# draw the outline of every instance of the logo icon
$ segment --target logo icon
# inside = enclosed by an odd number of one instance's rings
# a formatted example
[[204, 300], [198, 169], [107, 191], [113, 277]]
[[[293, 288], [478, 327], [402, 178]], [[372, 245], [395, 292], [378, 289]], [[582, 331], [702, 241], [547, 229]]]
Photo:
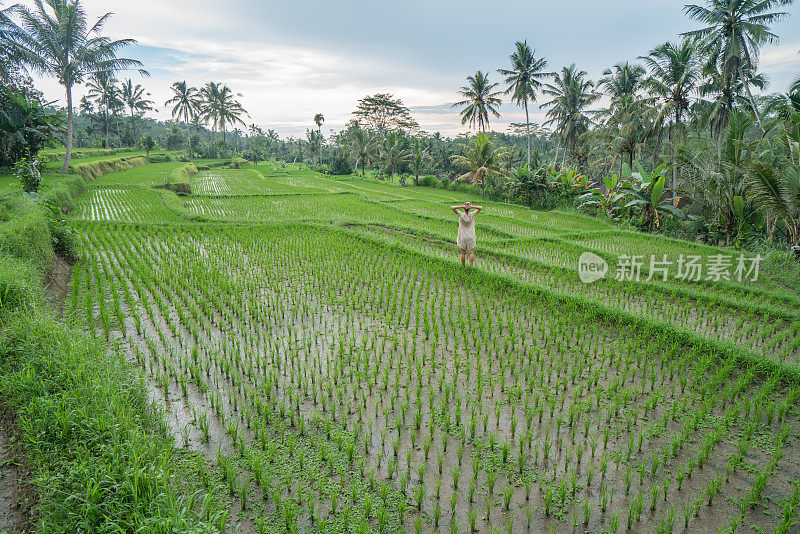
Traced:
[[590, 284], [605, 277], [608, 272], [608, 264], [603, 258], [591, 252], [586, 251], [581, 254], [579, 258], [578, 267], [579, 277], [582, 282], [586, 284]]

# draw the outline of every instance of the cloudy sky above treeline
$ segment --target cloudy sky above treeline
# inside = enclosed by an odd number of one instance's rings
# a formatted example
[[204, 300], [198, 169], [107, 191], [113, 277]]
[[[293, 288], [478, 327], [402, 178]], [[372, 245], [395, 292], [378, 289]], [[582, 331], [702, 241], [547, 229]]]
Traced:
[[[302, 135], [318, 111], [326, 115], [325, 131], [341, 129], [350, 118], [359, 97], [378, 92], [390, 92], [404, 101], [424, 130], [452, 136], [467, 130], [452, 105], [467, 75], [479, 69], [490, 72], [491, 81], [502, 81], [496, 69], [506, 67], [516, 40], [525, 40], [549, 61], [549, 70], [558, 70], [574, 62], [597, 81], [604, 69], [624, 60], [634, 61], [662, 42], [679, 40], [679, 33], [698, 27], [683, 14], [684, 2], [672, 0], [576, 0], [565, 2], [546, 0], [497, 0], [493, 2], [434, 0], [378, 1], [342, 0], [262, 1], [256, 0], [83, 0], [83, 4], [93, 20], [109, 11], [114, 13], [104, 32], [114, 38], [133, 37], [139, 44], [126, 50], [125, 55], [141, 60], [151, 76], [144, 79], [136, 73], [120, 73], [145, 86], [159, 111], [148, 115], [165, 120], [171, 117], [164, 105], [171, 83], [181, 79], [197, 87], [211, 80], [226, 83], [241, 96], [240, 101], [250, 115], [246, 122], [277, 130], [281, 136]], [[770, 81], [769, 92], [785, 92], [791, 80], [800, 74], [800, 11], [799, 4], [785, 8], [791, 16], [773, 28], [782, 41], [763, 49], [759, 65]], [[501, 119], [492, 121], [492, 128], [503, 132], [511, 122], [524, 122], [524, 113], [511, 103], [503, 103]], [[47, 97], [63, 104], [64, 96], [53, 79], [40, 81]], [[539, 102], [531, 109], [533, 122], [545, 121]]]

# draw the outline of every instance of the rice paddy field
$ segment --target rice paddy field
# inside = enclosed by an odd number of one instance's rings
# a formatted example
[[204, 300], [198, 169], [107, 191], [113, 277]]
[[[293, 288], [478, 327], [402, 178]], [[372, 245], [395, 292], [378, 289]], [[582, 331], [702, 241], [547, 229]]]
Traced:
[[607, 261], [612, 274], [625, 265], [625, 256], [718, 258], [734, 267], [751, 255], [625, 230], [576, 213], [534, 211], [515, 205], [487, 203], [477, 219], [476, 267], [461, 267], [455, 246], [456, 220], [448, 206], [466, 201], [465, 195], [441, 189], [411, 188], [355, 177], [329, 177], [273, 164], [202, 170], [189, 178], [193, 194], [183, 197], [153, 187], [186, 164], [158, 162], [94, 179], [70, 216], [84, 245], [64, 306], [65, 320], [109, 342], [110, 349], [142, 371], [154, 400], [161, 404], [182, 465], [181, 481], [195, 508], [228, 532], [486, 532], [798, 532], [800, 490], [800, 294], [765, 267], [756, 280], [677, 279], [678, 265], [655, 271], [646, 260], [639, 277], [607, 277], [587, 286], [580, 278], [578, 257], [588, 251]]

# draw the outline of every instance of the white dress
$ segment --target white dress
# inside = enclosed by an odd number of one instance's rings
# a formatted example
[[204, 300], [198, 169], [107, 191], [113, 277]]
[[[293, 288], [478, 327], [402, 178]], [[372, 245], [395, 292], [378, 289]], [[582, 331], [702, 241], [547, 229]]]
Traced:
[[473, 211], [466, 213], [458, 210], [459, 224], [457, 239], [457, 244], [460, 249], [467, 250], [473, 250], [476, 244], [476, 238], [474, 220], [477, 211]]

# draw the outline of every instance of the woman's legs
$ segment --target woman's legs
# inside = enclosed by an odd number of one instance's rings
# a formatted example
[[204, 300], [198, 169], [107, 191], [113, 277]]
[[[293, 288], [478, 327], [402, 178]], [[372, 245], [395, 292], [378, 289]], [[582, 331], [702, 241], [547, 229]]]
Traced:
[[[469, 252], [469, 262], [471, 267], [474, 266], [474, 254], [473, 249], [470, 249]], [[462, 265], [463, 263], [463, 256], [462, 258]]]
[[460, 255], [462, 266], [464, 266], [465, 265], [466, 251], [465, 249], [460, 249]]

